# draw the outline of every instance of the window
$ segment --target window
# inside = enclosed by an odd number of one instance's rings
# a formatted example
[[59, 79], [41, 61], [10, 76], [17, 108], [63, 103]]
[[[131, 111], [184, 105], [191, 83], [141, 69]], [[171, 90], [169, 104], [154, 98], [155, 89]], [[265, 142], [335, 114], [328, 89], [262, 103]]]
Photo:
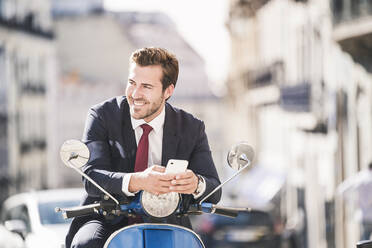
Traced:
[[3, 9], [2, 11], [3, 7], [3, 0], [0, 0], [0, 20], [3, 15]]
[[[6, 84], [6, 80], [5, 57], [5, 51], [4, 47], [0, 44], [0, 113], [3, 112], [5, 112], [7, 108], [6, 105], [7, 97], [6, 99], [7, 93], [6, 95], [7, 89]], [[1, 5], [1, 0], [0, 1], [0, 7]], [[1, 12], [1, 8], [0, 10]]]

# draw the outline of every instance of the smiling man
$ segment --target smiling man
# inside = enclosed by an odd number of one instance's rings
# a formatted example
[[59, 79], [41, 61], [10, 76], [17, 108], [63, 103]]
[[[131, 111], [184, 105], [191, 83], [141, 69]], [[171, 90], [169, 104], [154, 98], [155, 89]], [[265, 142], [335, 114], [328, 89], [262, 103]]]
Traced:
[[[91, 153], [91, 158], [84, 170], [88, 175], [105, 189], [121, 200], [129, 200], [139, 192], [143, 190], [157, 195], [172, 192], [183, 193], [183, 200], [192, 203], [202, 198], [214, 189], [220, 182], [211, 155], [203, 122], [184, 111], [171, 106], [167, 101], [174, 92], [178, 76], [178, 61], [174, 55], [161, 48], [144, 48], [136, 51], [131, 55], [129, 73], [125, 96], [116, 97], [92, 107], [88, 114], [83, 140], [88, 146]], [[132, 224], [142, 222], [142, 218], [130, 219], [123, 217], [117, 217], [113, 219], [108, 219], [98, 214], [75, 218], [72, 223], [66, 239], [66, 247], [103, 247], [105, 241], [111, 233], [120, 228]], [[169, 159], [183, 159], [189, 162], [188, 168], [185, 172], [176, 174], [165, 174], [165, 166]], [[102, 198], [102, 193], [88, 181], [83, 179], [87, 195], [83, 202], [84, 206]], [[178, 217], [171, 215], [165, 222], [192, 228], [188, 217]], [[208, 197], [209, 202], [216, 203], [220, 200], [221, 190]]]

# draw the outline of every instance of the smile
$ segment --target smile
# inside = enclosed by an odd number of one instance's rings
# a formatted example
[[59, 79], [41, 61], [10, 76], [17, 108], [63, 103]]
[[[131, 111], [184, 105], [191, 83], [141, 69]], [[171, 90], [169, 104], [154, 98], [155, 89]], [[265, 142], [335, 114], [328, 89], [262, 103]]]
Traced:
[[145, 102], [141, 101], [133, 101], [133, 104], [136, 106], [141, 106], [145, 105]]

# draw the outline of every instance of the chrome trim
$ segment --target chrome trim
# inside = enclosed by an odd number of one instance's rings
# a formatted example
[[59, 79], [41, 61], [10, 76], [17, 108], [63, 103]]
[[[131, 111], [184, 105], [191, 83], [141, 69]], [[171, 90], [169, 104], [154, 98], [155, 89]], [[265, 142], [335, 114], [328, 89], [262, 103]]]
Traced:
[[[224, 185], [231, 180], [241, 173], [243, 170], [250, 166], [251, 162], [250, 160], [247, 160], [247, 164], [244, 167], [240, 169], [234, 174], [224, 182], [218, 186], [206, 196], [198, 203], [201, 204], [207, 199]], [[245, 161], [244, 158], [243, 160]]]
[[215, 206], [213, 203], [212, 208], [210, 214], [214, 214], [216, 210]]
[[71, 161], [67, 161], [68, 168], [69, 167], [73, 169], [90, 182], [109, 197], [118, 205], [119, 205], [119, 201], [115, 198], [109, 193], [98, 184], [92, 179], [87, 175], [79, 169], [74, 166]]

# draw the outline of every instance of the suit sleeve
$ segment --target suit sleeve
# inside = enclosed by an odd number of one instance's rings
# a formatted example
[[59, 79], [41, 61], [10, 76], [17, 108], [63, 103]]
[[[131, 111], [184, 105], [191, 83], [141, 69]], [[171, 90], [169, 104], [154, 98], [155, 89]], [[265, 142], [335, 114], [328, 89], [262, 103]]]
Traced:
[[[122, 191], [122, 184], [123, 178], [126, 173], [111, 171], [112, 167], [111, 160], [111, 153], [109, 149], [107, 129], [103, 118], [99, 115], [95, 109], [91, 108], [88, 113], [87, 119], [85, 125], [85, 129], [83, 135], [83, 142], [88, 146], [90, 153], [90, 158], [87, 165], [83, 167], [83, 171], [103, 188], [111, 194], [119, 195], [125, 197], [124, 193]], [[101, 196], [103, 193], [87, 180], [83, 177], [83, 182], [86, 190], [89, 196], [96, 197]]]
[[[192, 152], [191, 157], [189, 161], [190, 164], [189, 168], [195, 173], [200, 175], [204, 177], [206, 184], [206, 189], [203, 195], [196, 200], [201, 200], [208, 194], [216, 187], [220, 184], [220, 181], [213, 161], [210, 148], [208, 142], [207, 136], [205, 132], [205, 126], [203, 122], [200, 122], [196, 144]], [[218, 203], [221, 197], [222, 190], [218, 190], [205, 201], [213, 203]]]

